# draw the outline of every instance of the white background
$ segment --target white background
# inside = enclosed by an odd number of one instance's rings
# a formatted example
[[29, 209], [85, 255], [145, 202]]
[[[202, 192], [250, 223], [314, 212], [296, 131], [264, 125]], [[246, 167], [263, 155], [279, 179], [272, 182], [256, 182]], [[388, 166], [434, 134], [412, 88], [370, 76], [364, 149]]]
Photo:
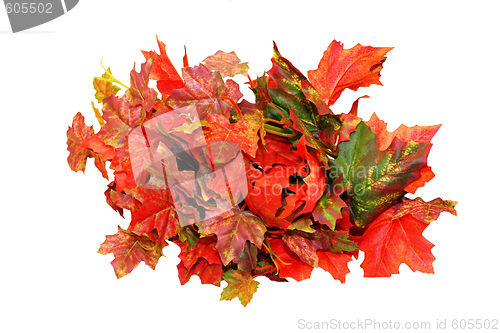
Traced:
[[[500, 319], [499, 287], [498, 146], [500, 52], [498, 10], [496, 1], [417, 1], [413, 2], [381, 1], [140, 1], [135, 2], [84, 0], [63, 17], [21, 33], [12, 35], [5, 11], [0, 8], [0, 107], [2, 112], [0, 138], [0, 210], [0, 332], [193, 332], [202, 330], [240, 332], [297, 332], [299, 318], [309, 322], [330, 320], [429, 321], [434, 329], [437, 320], [446, 320], [449, 331], [453, 319]], [[428, 160], [437, 177], [415, 193], [428, 201], [438, 197], [457, 201], [458, 218], [445, 213], [423, 233], [433, 244], [435, 274], [414, 273], [403, 264], [399, 274], [388, 278], [363, 278], [359, 260], [351, 262], [345, 285], [318, 268], [309, 280], [279, 284], [259, 277], [261, 284], [251, 303], [245, 308], [237, 301], [219, 301], [221, 288], [201, 284], [196, 276], [182, 287], [177, 279], [178, 248], [174, 244], [165, 249], [166, 258], [161, 258], [155, 272], [141, 263], [133, 273], [117, 281], [109, 263], [114, 258], [96, 253], [105, 236], [117, 232], [117, 225], [127, 228], [130, 215], [123, 219], [106, 204], [104, 193], [107, 183], [89, 160], [85, 174], [72, 172], [67, 165], [66, 132], [75, 114], [80, 110], [88, 124], [100, 129], [89, 103], [94, 99], [93, 76], [101, 76], [100, 57], [120, 81], [128, 82], [130, 69], [144, 61], [140, 50], [158, 50], [155, 35], [165, 42], [169, 57], [180, 72], [185, 44], [192, 66], [218, 50], [235, 51], [241, 60], [249, 63], [252, 78], [271, 68], [272, 44], [275, 40], [282, 54], [304, 73], [316, 67], [325, 49], [334, 38], [349, 48], [355, 45], [394, 46], [382, 71], [382, 85], [345, 92], [334, 108], [335, 112], [347, 112], [355, 98], [368, 93], [372, 98], [360, 100], [359, 115], [367, 120], [374, 111], [393, 130], [402, 123], [409, 126], [441, 124]], [[252, 102], [251, 93], [243, 84], [240, 88]]]

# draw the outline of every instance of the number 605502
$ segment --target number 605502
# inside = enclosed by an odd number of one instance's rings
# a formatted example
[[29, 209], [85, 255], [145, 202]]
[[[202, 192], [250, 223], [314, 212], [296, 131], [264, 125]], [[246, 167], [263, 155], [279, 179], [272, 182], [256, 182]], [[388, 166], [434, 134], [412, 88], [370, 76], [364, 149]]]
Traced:
[[52, 3], [13, 3], [15, 4], [10, 3], [6, 3], [5, 7], [7, 12], [7, 14], [14, 13], [18, 14], [21, 13], [25, 14], [30, 13], [46, 13], [51, 14], [52, 12]]

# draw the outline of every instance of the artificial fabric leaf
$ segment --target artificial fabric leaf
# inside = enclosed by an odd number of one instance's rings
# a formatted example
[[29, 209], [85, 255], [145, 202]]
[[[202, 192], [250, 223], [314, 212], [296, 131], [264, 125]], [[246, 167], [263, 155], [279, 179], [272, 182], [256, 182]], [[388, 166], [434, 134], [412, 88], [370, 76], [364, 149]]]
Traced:
[[[423, 126], [418, 126], [408, 127], [402, 124], [393, 132], [387, 132], [387, 123], [379, 119], [375, 113], [374, 113], [366, 124], [370, 127], [377, 137], [377, 147], [381, 150], [387, 149], [390, 145], [395, 137], [405, 142], [413, 141], [420, 143], [430, 143], [433, 137], [439, 129], [441, 125]], [[414, 194], [418, 188], [424, 186], [426, 182], [430, 181], [435, 175], [432, 171], [430, 166], [422, 168], [420, 177], [405, 187], [405, 191]]]
[[425, 202], [422, 198], [418, 197], [414, 199], [403, 198], [401, 203], [394, 206], [394, 212], [393, 219], [401, 218], [407, 215], [411, 215], [415, 218], [423, 222], [429, 223], [438, 219], [441, 212], [447, 212], [456, 216], [457, 213], [454, 207], [456, 206], [457, 202], [449, 200], [442, 200], [441, 198], [437, 198], [429, 202]]
[[361, 265], [364, 271], [364, 277], [388, 277], [399, 272], [399, 266], [403, 263], [407, 264], [412, 271], [419, 271], [425, 273], [434, 273], [432, 263], [436, 259], [430, 251], [434, 245], [422, 236], [422, 233], [429, 224], [421, 221], [408, 214], [398, 218], [394, 218], [394, 207], [391, 207], [380, 215], [377, 219], [370, 224], [362, 236], [358, 244], [360, 248], [365, 254], [365, 258]]
[[246, 305], [250, 302], [260, 283], [258, 281], [254, 281], [252, 277], [249, 273], [239, 270], [228, 269], [223, 275], [223, 279], [229, 284], [223, 289], [220, 300], [231, 300], [237, 297], [240, 301], [242, 305], [246, 307]]
[[160, 242], [168, 239], [176, 235], [179, 224], [173, 200], [169, 190], [161, 189], [148, 189], [138, 187], [134, 189], [134, 197], [142, 203], [138, 211], [132, 213], [132, 219], [129, 227], [129, 231], [142, 232], [150, 232], [154, 229], [156, 229], [158, 233], [158, 238]]
[[152, 66], [152, 58], [145, 63], [141, 65], [141, 73], [137, 73], [134, 69], [131, 72], [131, 88], [126, 91], [124, 96], [118, 98], [114, 95], [109, 96], [103, 100], [103, 118], [106, 122], [105, 126], [96, 134], [106, 145], [110, 145], [116, 148], [124, 147], [128, 135], [135, 127], [139, 126], [151, 109], [156, 98], [156, 92], [152, 89], [148, 87], [146, 83]]
[[311, 131], [310, 132], [306, 125], [296, 116], [295, 110], [290, 109], [289, 116], [293, 123], [293, 128], [301, 133], [302, 133], [307, 145], [316, 150], [316, 153], [319, 159], [326, 165], [328, 164], [328, 157], [326, 153], [323, 149], [318, 141]]
[[[109, 67], [106, 72], [100, 77], [94, 77], [93, 84], [94, 88], [96, 92], [95, 97], [98, 101], [98, 103], [102, 103], [103, 99], [111, 95], [115, 95], [121, 88], [108, 81], [112, 79], [111, 71]], [[105, 79], [106, 80], [102, 80], [102, 78]]]
[[435, 177], [435, 175], [432, 171], [432, 167], [428, 166], [421, 169], [421, 175], [418, 179], [406, 186], [404, 190], [407, 192], [414, 194], [419, 187], [423, 187], [426, 183]]
[[289, 230], [297, 230], [302, 231], [308, 233], [314, 233], [316, 230], [310, 227], [312, 226], [313, 222], [309, 217], [302, 217], [295, 221], [291, 223], [291, 225], [286, 229]]
[[315, 106], [319, 115], [333, 114], [332, 112], [322, 100], [319, 94], [305, 76], [288, 60], [281, 55], [277, 47], [276, 43], [273, 43], [273, 57], [271, 60], [273, 64], [272, 68], [268, 73], [274, 81], [277, 88], [278, 88], [294, 97], [288, 101], [296, 100], [287, 106], [294, 107], [299, 118], [309, 125], [314, 125], [310, 122], [314, 120], [315, 111], [311, 104]]
[[362, 119], [357, 117], [357, 113], [359, 101], [362, 98], [366, 98], [370, 97], [366, 95], [357, 99], [353, 104], [349, 113], [340, 115], [340, 121], [342, 122], [342, 126], [339, 132], [339, 138], [338, 142], [347, 141], [350, 139], [350, 134], [355, 131], [357, 126]]
[[320, 62], [317, 69], [308, 71], [308, 77], [313, 86], [319, 93], [325, 103], [329, 106], [333, 104], [340, 96], [343, 90], [347, 88], [355, 91], [360, 87], [367, 87], [373, 84], [382, 85], [379, 79], [382, 64], [385, 60], [385, 54], [394, 48], [390, 47], [379, 47], [363, 46], [359, 44], [350, 49], [343, 49], [343, 44], [335, 40], [328, 46]]
[[217, 242], [216, 238], [212, 236], [207, 237], [198, 238], [195, 245], [191, 246], [188, 242], [173, 241], [179, 246], [181, 250], [179, 256], [184, 266], [189, 271], [198, 260], [198, 258], [202, 258], [206, 260], [209, 264], [213, 265], [218, 264], [223, 265], [218, 252], [215, 246]]
[[228, 119], [221, 115], [216, 114], [208, 116], [206, 126], [209, 130], [205, 135], [206, 141], [209, 142], [231, 142], [239, 145], [242, 151], [248, 154], [249, 156], [254, 157], [258, 148], [258, 143], [259, 139], [258, 132], [261, 127], [260, 117], [256, 114], [249, 114], [242, 117], [235, 123], [230, 123]]
[[173, 109], [191, 105], [195, 105], [199, 116], [201, 120], [206, 120], [208, 114], [220, 114], [229, 119], [232, 105], [222, 99], [221, 97], [227, 97], [236, 102], [243, 96], [239, 90], [238, 84], [232, 80], [223, 81], [220, 73], [211, 71], [205, 66], [200, 64], [199, 66], [190, 67], [182, 69], [182, 75], [184, 79], [185, 85], [182, 89], [175, 89], [165, 102]]
[[286, 138], [271, 134], [266, 134], [266, 144], [265, 149], [260, 142], [255, 156], [251, 160], [259, 166], [263, 171], [267, 171], [275, 165], [297, 166], [302, 160], [302, 158], [292, 151], [293, 146]]
[[239, 269], [249, 273], [253, 271], [253, 270], [257, 268], [257, 256], [259, 249], [253, 244], [246, 240], [244, 250], [232, 261], [237, 264]]
[[185, 68], [189, 67], [189, 63], [188, 59], [186, 46], [184, 46], [185, 54], [183, 57], [183, 67]]
[[94, 111], [94, 113], [100, 125], [100, 127], [102, 127], [106, 124], [105, 123], [102, 117], [101, 113], [99, 109], [95, 107], [94, 103], [92, 100], [91, 105]]
[[114, 150], [111, 146], [107, 146], [102, 143], [95, 135], [91, 136], [91, 137], [80, 144], [80, 147], [89, 149], [90, 157], [93, 157], [95, 161], [95, 165], [101, 172], [104, 178], [108, 179], [107, 175], [107, 171], [105, 167], [105, 162], [111, 160], [114, 156]]
[[228, 53], [220, 50], [213, 55], [208, 57], [203, 61], [206, 67], [212, 70], [220, 72], [220, 73], [223, 78], [228, 77], [233, 77], [238, 74], [246, 76], [248, 75], [248, 70], [249, 68], [248, 63], [241, 63], [239, 58], [236, 55], [234, 51]]
[[279, 277], [283, 278], [290, 277], [297, 281], [301, 281], [310, 278], [313, 268], [314, 267], [310, 265], [301, 260], [294, 252], [290, 250], [286, 244], [280, 239], [272, 238], [268, 240], [271, 249], [274, 254], [274, 262], [279, 270]]
[[122, 147], [115, 149], [115, 154], [113, 158], [111, 163], [110, 168], [114, 170], [114, 174], [116, 186], [116, 191], [119, 192], [125, 191], [127, 194], [131, 190], [137, 186], [135, 182], [135, 178], [133, 173], [132, 168], [128, 146], [128, 142]]
[[318, 266], [331, 274], [334, 279], [341, 281], [341, 283], [345, 283], [345, 278], [346, 274], [350, 272], [347, 265], [348, 262], [352, 261], [351, 256], [343, 253], [333, 253], [326, 251], [319, 250], [317, 253], [319, 259]]
[[197, 223], [199, 233], [207, 236], [213, 234], [217, 235], [217, 243], [216, 247], [222, 260], [225, 266], [242, 252], [247, 240], [251, 242], [260, 248], [266, 231], [266, 227], [260, 218], [248, 211], [241, 211], [238, 209], [233, 209], [214, 218]]
[[210, 264], [207, 260], [202, 257], [200, 257], [189, 269], [185, 267], [182, 261], [177, 265], [179, 279], [182, 286], [189, 281], [192, 275], [196, 275], [199, 277], [202, 284], [212, 284], [220, 288], [220, 282], [221, 282], [223, 273], [222, 264]]
[[73, 118], [72, 126], [68, 127], [67, 134], [67, 149], [70, 153], [67, 159], [67, 161], [71, 169], [76, 172], [80, 171], [84, 172], [85, 170], [87, 157], [91, 156], [90, 150], [88, 148], [82, 147], [79, 145], [91, 137], [94, 133], [92, 126], [86, 126], [83, 115], [79, 112]]
[[[145, 52], [147, 51], [141, 51], [146, 59], [147, 60], [154, 58], [153, 66], [151, 70], [151, 74], [150, 78], [153, 80], [157, 80], [157, 87], [160, 93], [162, 93], [163, 97], [164, 98], [168, 97], [174, 89], [179, 89], [183, 87], [184, 83], [182, 79], [177, 72], [175, 68], [166, 54], [165, 45], [163, 42], [159, 41], [157, 36], [157, 41], [160, 51], [160, 55], [153, 51]], [[186, 60], [187, 62], [187, 56], [185, 56]]]
[[140, 107], [141, 120], [145, 118], [152, 108], [157, 96], [157, 92], [153, 89], [148, 87], [151, 70], [153, 65], [153, 59], [148, 59], [145, 63], [141, 64], [141, 72], [137, 73], [134, 68], [130, 73], [130, 88], [126, 90], [125, 95], [130, 106], [131, 107]]
[[118, 232], [114, 235], [110, 235], [106, 236], [106, 240], [102, 243], [98, 251], [98, 253], [105, 255], [112, 252], [115, 258], [111, 263], [118, 279], [130, 273], [142, 260], [147, 265], [154, 269], [159, 259], [162, 255], [162, 248], [168, 245], [166, 242], [155, 243], [147, 236], [142, 235], [140, 236], [131, 232], [127, 232], [118, 226]]
[[408, 127], [403, 124], [398, 127], [394, 132], [387, 132], [387, 123], [379, 119], [377, 115], [373, 113], [370, 119], [366, 123], [376, 135], [377, 139], [377, 147], [382, 151], [388, 148], [393, 141], [395, 137], [402, 141], [407, 142], [412, 141], [420, 143], [431, 143], [431, 140], [441, 126], [441, 124], [429, 126], [418, 126]]
[[347, 207], [345, 202], [341, 199], [339, 194], [335, 191], [329, 191], [332, 193], [325, 193], [320, 199], [317, 203], [312, 212], [313, 219], [320, 223], [328, 226], [331, 230], [335, 230], [336, 221], [342, 218], [341, 209]]
[[317, 251], [320, 250], [328, 251], [334, 253], [339, 253], [353, 251], [359, 247], [353, 241], [349, 239], [347, 232], [333, 231], [318, 229], [313, 234], [290, 230], [287, 231], [283, 236], [283, 240], [288, 247], [303, 261], [314, 267], [318, 267], [318, 263], [319, 259], [317, 255]]
[[342, 185], [346, 186], [348, 195], [350, 199], [349, 208], [352, 219], [358, 227], [365, 227], [369, 224], [382, 212], [394, 204], [407, 192], [403, 189], [421, 176], [420, 170], [427, 166], [427, 157], [431, 147], [430, 143], [404, 142], [396, 137], [385, 151], [380, 151], [377, 147], [375, 134], [364, 122], [360, 122], [349, 140], [339, 144], [339, 157], [330, 163], [331, 171], [337, 176], [343, 173]]

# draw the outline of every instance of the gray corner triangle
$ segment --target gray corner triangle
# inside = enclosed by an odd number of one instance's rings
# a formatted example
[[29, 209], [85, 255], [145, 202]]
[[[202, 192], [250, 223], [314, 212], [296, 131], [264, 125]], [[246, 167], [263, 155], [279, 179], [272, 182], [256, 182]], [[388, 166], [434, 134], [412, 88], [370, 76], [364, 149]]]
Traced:
[[67, 12], [74, 8], [77, 4], [80, 1], [78, 0], [64, 0], [66, 7]]

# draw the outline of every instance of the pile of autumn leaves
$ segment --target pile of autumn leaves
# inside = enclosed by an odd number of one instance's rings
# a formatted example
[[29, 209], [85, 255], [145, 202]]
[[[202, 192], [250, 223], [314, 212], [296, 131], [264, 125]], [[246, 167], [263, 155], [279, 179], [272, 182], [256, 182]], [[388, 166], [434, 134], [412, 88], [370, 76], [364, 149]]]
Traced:
[[[422, 236], [422, 231], [444, 211], [456, 214], [454, 202], [438, 198], [429, 202], [404, 197], [406, 193], [413, 193], [435, 176], [427, 163], [431, 139], [440, 126], [400, 126], [395, 132], [387, 132], [386, 124], [374, 114], [367, 122], [357, 117], [358, 98], [349, 112], [336, 115], [329, 108], [346, 88], [354, 89], [380, 83], [379, 78], [385, 55], [392, 48], [356, 46], [346, 50], [338, 41], [333, 41], [325, 52], [316, 70], [309, 71], [307, 78], [281, 55], [275, 44], [271, 69], [265, 74], [247, 83], [255, 94], [255, 104], [242, 99], [238, 84], [228, 77], [247, 75], [248, 65], [240, 62], [234, 53], [219, 52], [190, 68], [186, 54], [181, 78], [166, 54], [164, 44], [158, 40], [160, 53], [143, 51], [146, 61], [139, 72], [131, 71], [129, 88], [116, 80], [108, 69], [101, 77], [94, 78], [95, 96], [102, 109], [91, 103], [101, 128], [96, 134], [92, 126], [87, 126], [81, 113], [77, 113], [67, 133], [70, 166], [73, 171], [85, 170], [87, 158], [94, 158], [95, 165], [108, 180], [107, 161], [114, 177], [105, 192], [107, 203], [123, 216], [124, 209], [131, 211], [131, 222], [126, 230], [118, 227], [118, 233], [106, 237], [99, 250], [101, 254], [114, 254], [112, 265], [118, 278], [130, 273], [141, 261], [154, 269], [168, 240], [180, 246], [178, 270], [180, 282], [184, 284], [194, 275], [199, 276], [201, 283], [217, 285], [227, 281], [220, 300], [239, 299], [246, 307], [258, 286], [256, 277], [265, 276], [274, 281], [301, 280], [309, 278], [314, 267], [320, 267], [342, 282], [349, 271], [347, 264], [363, 250], [364, 259], [361, 265], [365, 276], [374, 277], [395, 275], [403, 262], [414, 271], [433, 273], [432, 244]], [[165, 112], [192, 105], [196, 106], [207, 142], [229, 142], [238, 144], [243, 154], [248, 193], [242, 202], [227, 213], [186, 226], [179, 225], [174, 204], [175, 199], [168, 189], [149, 189], [136, 185], [127, 139], [132, 130]], [[216, 200], [221, 191], [209, 182], [208, 200]], [[148, 87], [150, 80], [156, 80], [158, 92]], [[118, 83], [127, 88], [120, 97]], [[197, 156], [188, 156], [194, 164]]]

